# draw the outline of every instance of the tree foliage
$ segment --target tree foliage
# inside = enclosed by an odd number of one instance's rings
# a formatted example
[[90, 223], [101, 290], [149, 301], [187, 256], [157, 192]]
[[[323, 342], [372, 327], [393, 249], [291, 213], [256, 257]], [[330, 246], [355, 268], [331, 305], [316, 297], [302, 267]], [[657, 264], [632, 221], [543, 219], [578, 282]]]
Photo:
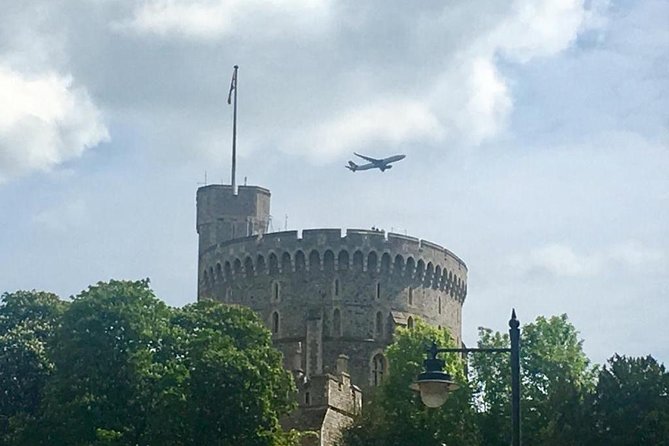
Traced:
[[442, 355], [446, 360], [448, 369], [460, 386], [439, 409], [427, 409], [422, 403], [419, 396], [412, 391], [409, 387], [423, 368], [426, 349], [434, 340], [440, 346], [454, 346], [450, 337], [446, 331], [437, 329], [417, 320], [413, 329], [398, 329], [394, 342], [388, 348], [389, 375], [373, 395], [370, 403], [366, 405], [360, 418], [345, 432], [343, 442], [346, 446], [386, 446], [416, 444], [428, 446], [455, 445], [474, 445], [479, 444], [473, 409], [471, 402], [472, 392], [464, 376], [462, 360], [455, 354]]
[[[523, 444], [573, 446], [629, 446], [641, 444], [669, 445], [669, 376], [664, 367], [651, 357], [631, 358], [614, 355], [603, 369], [591, 365], [583, 350], [578, 332], [565, 316], [541, 317], [521, 328], [521, 412]], [[391, 367], [389, 377], [378, 390], [355, 424], [349, 428], [344, 437], [344, 446], [417, 444], [426, 445], [466, 445], [505, 446], [510, 443], [510, 381], [510, 355], [503, 353], [474, 353], [470, 354], [468, 384], [461, 372], [463, 364], [456, 357], [447, 357], [450, 370], [464, 386], [439, 409], [426, 409], [408, 389], [408, 385], [423, 370], [422, 361], [426, 343], [434, 339], [441, 345], [449, 345], [443, 334], [419, 322], [414, 330], [400, 330], [387, 352]], [[478, 344], [479, 348], [509, 348], [509, 335], [480, 328]]]
[[[581, 444], [584, 438], [585, 397], [594, 385], [595, 371], [584, 352], [576, 329], [568, 320], [566, 315], [547, 318], [539, 317], [533, 322], [522, 327], [521, 344], [521, 411], [523, 438], [527, 444], [558, 445]], [[486, 445], [505, 445], [509, 443], [510, 433], [510, 355], [497, 356], [478, 354], [472, 355], [471, 362], [479, 390], [478, 396], [482, 406], [480, 417], [481, 431]], [[485, 329], [479, 329], [479, 347], [509, 347], [509, 336]]]
[[[67, 303], [50, 293], [23, 290], [0, 296], [0, 446], [92, 445], [101, 446], [160, 445], [206, 445], [292, 446], [299, 443], [299, 433], [282, 431], [278, 419], [293, 408], [295, 391], [291, 376], [282, 366], [282, 356], [272, 345], [270, 334], [253, 310], [211, 302], [201, 302], [178, 309], [165, 306], [144, 281], [112, 281], [91, 286]], [[642, 444], [669, 445], [669, 373], [651, 356], [637, 358], [614, 355], [601, 370], [590, 364], [574, 326], [564, 316], [541, 317], [522, 327], [521, 344], [522, 427], [524, 444], [618, 446]], [[510, 436], [510, 355], [502, 353], [470, 355], [467, 375], [464, 361], [456, 354], [442, 355], [460, 387], [439, 410], [425, 408], [409, 386], [423, 369], [426, 347], [434, 340], [441, 346], [454, 346], [447, 333], [417, 321], [413, 329], [399, 329], [392, 345], [386, 351], [390, 369], [355, 423], [346, 431], [343, 440], [345, 446], [442, 445], [508, 445]], [[478, 347], [509, 347], [508, 334], [480, 328]]]
[[593, 397], [594, 438], [591, 444], [597, 445], [620, 446], [635, 444], [669, 445], [669, 376], [664, 367], [651, 356], [635, 358], [614, 355], [600, 372], [598, 382]]
[[[112, 281], [91, 286], [65, 305], [53, 295], [21, 292], [3, 296], [0, 317], [1, 362], [11, 365], [1, 369], [3, 433], [0, 444], [13, 445], [215, 445], [288, 446], [296, 443], [297, 435], [281, 431], [278, 419], [292, 408], [294, 387], [291, 375], [283, 369], [281, 354], [272, 347], [270, 333], [252, 310], [205, 301], [178, 309], [168, 307], [153, 295], [147, 280], [139, 281]], [[24, 380], [15, 389], [9, 384], [16, 375]]]
[[44, 388], [54, 369], [54, 365], [47, 351], [47, 344], [53, 336], [66, 305], [55, 294], [33, 291], [18, 291], [13, 293], [3, 293], [0, 302], [0, 444], [8, 444], [14, 441], [36, 417], [43, 395]]

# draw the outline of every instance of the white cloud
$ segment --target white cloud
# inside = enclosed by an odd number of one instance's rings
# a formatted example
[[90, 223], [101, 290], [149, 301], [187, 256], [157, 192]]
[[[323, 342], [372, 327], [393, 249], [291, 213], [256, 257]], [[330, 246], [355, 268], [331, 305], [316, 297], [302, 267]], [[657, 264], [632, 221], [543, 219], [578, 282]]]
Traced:
[[61, 204], [44, 209], [35, 215], [33, 222], [39, 226], [55, 232], [66, 232], [70, 230], [83, 227], [88, 221], [88, 215], [86, 203], [83, 199], [77, 198]]
[[393, 145], [412, 140], [431, 139], [437, 138], [442, 132], [438, 120], [426, 106], [417, 101], [401, 100], [388, 100], [354, 109], [341, 114], [335, 118], [307, 131], [306, 135], [299, 134], [286, 144], [285, 150], [304, 151], [315, 159], [328, 160], [335, 158], [343, 152], [358, 149], [374, 143], [387, 143]]
[[523, 274], [544, 273], [560, 278], [581, 278], [597, 276], [620, 268], [630, 271], [637, 272], [644, 269], [652, 270], [663, 265], [666, 257], [662, 251], [648, 247], [637, 241], [631, 240], [619, 243], [598, 251], [587, 253], [578, 253], [570, 246], [558, 243], [547, 244], [522, 255], [513, 256], [508, 264], [518, 273]]
[[[280, 1], [242, 0], [142, 0], [128, 16], [115, 24], [126, 31], [159, 36], [166, 39], [185, 39], [200, 41], [235, 39], [244, 43], [251, 51], [260, 43], [265, 54], [272, 54], [270, 72], [289, 60], [307, 75], [335, 67], [327, 76], [332, 102], [327, 117], [307, 106], [308, 114], [295, 113], [295, 124], [288, 124], [258, 144], [271, 147], [279, 140], [284, 150], [303, 154], [312, 160], [332, 159], [351, 150], [364, 150], [374, 143], [443, 142], [447, 138], [451, 148], [458, 145], [475, 146], [504, 133], [513, 108], [513, 99], [508, 80], [499, 69], [500, 57], [518, 63], [528, 63], [534, 58], [555, 55], [571, 46], [581, 31], [598, 24], [593, 7], [586, 8], [584, 0], [517, 0], [492, 4], [486, 1], [461, 0], [427, 12], [427, 6], [417, 6], [401, 14], [394, 14], [395, 5], [368, 6], [352, 3], [344, 6], [327, 0], [292, 0]], [[397, 69], [402, 64], [421, 63], [416, 71], [424, 78], [419, 89], [408, 80], [402, 99], [397, 100], [397, 78], [385, 85], [388, 74], [386, 60], [397, 60]], [[304, 47], [318, 50], [306, 53], [314, 59], [300, 60]], [[431, 48], [428, 59], [416, 59], [427, 46]], [[359, 62], [351, 65], [344, 54], [353, 55]], [[370, 30], [384, 28], [378, 35]], [[361, 92], [360, 84], [370, 87]], [[330, 62], [342, 58], [336, 66]], [[293, 98], [309, 102], [309, 98]], [[331, 60], [321, 59], [326, 54]]]
[[636, 241], [627, 241], [616, 245], [607, 251], [607, 257], [612, 261], [631, 269], [637, 270], [647, 268], [651, 268], [655, 266], [663, 266], [666, 258], [661, 250], [650, 248]]
[[473, 144], [477, 144], [498, 134], [505, 126], [508, 117], [513, 107], [512, 100], [505, 81], [500, 75], [492, 61], [485, 58], [477, 58], [472, 60], [467, 69], [462, 75], [462, 84], [466, 93], [466, 97], [462, 106], [451, 110], [452, 117], [461, 139]]
[[[277, 36], [281, 32], [297, 26], [303, 30], [308, 28], [317, 29], [316, 23], [327, 17], [329, 0], [275, 0], [271, 1], [253, 0], [147, 0], [140, 3], [134, 10], [130, 19], [114, 24], [119, 29], [127, 29], [142, 33], [154, 34], [160, 36], [177, 35], [194, 39], [216, 39], [238, 31], [245, 35], [268, 35]], [[255, 22], [267, 20], [269, 26], [258, 27], [249, 25], [249, 18]]]
[[0, 64], [0, 157], [0, 182], [33, 170], [48, 170], [67, 160], [78, 157], [87, 149], [109, 138], [107, 129], [102, 121], [101, 113], [93, 103], [84, 88], [73, 86], [71, 77], [51, 73], [29, 76], [25, 76]]
[[584, 0], [517, 0], [510, 4], [511, 13], [507, 20], [502, 21], [489, 35], [490, 43], [506, 55], [513, 57], [522, 61], [526, 61], [534, 57], [553, 55], [568, 48], [586, 23], [595, 23], [592, 20], [588, 21], [589, 15], [584, 6]]

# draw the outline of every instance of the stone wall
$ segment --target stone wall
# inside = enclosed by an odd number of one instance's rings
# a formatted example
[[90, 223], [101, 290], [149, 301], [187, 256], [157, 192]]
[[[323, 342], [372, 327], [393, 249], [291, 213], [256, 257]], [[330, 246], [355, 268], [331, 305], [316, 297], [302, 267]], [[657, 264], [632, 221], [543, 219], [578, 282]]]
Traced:
[[[373, 357], [390, 343], [393, 330], [398, 325], [410, 324], [418, 316], [432, 325], [448, 328], [458, 344], [461, 340], [461, 308], [467, 292], [467, 269], [465, 264], [451, 252], [433, 243], [397, 234], [363, 230], [347, 230], [344, 237], [339, 229], [302, 230], [301, 238], [297, 231], [272, 233], [224, 241], [201, 252], [199, 267], [199, 297], [247, 306], [258, 312], [273, 332], [275, 343], [284, 353], [285, 358], [292, 358], [299, 342], [304, 346], [304, 369], [314, 373], [332, 370], [338, 355], [345, 352], [350, 358], [350, 373], [354, 383], [366, 388], [374, 382]], [[309, 356], [315, 347], [319, 350], [320, 360]], [[322, 345], [318, 346], [313, 341], [319, 337], [315, 330], [322, 333]]]

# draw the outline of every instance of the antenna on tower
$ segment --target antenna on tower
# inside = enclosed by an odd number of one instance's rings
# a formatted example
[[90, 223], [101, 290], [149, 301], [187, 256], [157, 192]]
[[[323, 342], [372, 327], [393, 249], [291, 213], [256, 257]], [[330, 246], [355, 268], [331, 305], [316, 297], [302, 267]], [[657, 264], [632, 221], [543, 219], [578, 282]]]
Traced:
[[204, 174], [204, 182], [202, 183], [199, 182], [196, 184], [200, 185], [207, 186], [208, 182], [207, 184], [207, 172], [205, 169]]
[[[234, 65], [233, 73], [227, 102], [229, 105], [233, 101], [233, 126], [232, 149], [232, 165], [231, 180], [233, 195], [237, 195], [236, 186], [236, 134], [237, 112], [237, 85], [238, 65]], [[233, 98], [233, 90], [234, 92], [234, 101]]]

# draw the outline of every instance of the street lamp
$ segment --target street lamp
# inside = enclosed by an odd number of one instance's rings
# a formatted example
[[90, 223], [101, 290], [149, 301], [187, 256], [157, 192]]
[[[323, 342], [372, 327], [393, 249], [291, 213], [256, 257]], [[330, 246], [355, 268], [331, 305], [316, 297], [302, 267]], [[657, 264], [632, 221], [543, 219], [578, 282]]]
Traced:
[[512, 411], [512, 446], [521, 446], [520, 431], [520, 360], [519, 356], [520, 346], [520, 337], [519, 322], [516, 317], [515, 310], [513, 310], [509, 324], [509, 329], [511, 348], [440, 348], [433, 342], [427, 352], [427, 358], [424, 362], [425, 371], [418, 376], [412, 388], [419, 390], [423, 403], [430, 408], [437, 408], [444, 404], [449, 392], [457, 388], [450, 375], [443, 370], [445, 362], [436, 356], [440, 353], [450, 352], [463, 353], [492, 353], [507, 352], [511, 354], [512, 398], [511, 397]]

